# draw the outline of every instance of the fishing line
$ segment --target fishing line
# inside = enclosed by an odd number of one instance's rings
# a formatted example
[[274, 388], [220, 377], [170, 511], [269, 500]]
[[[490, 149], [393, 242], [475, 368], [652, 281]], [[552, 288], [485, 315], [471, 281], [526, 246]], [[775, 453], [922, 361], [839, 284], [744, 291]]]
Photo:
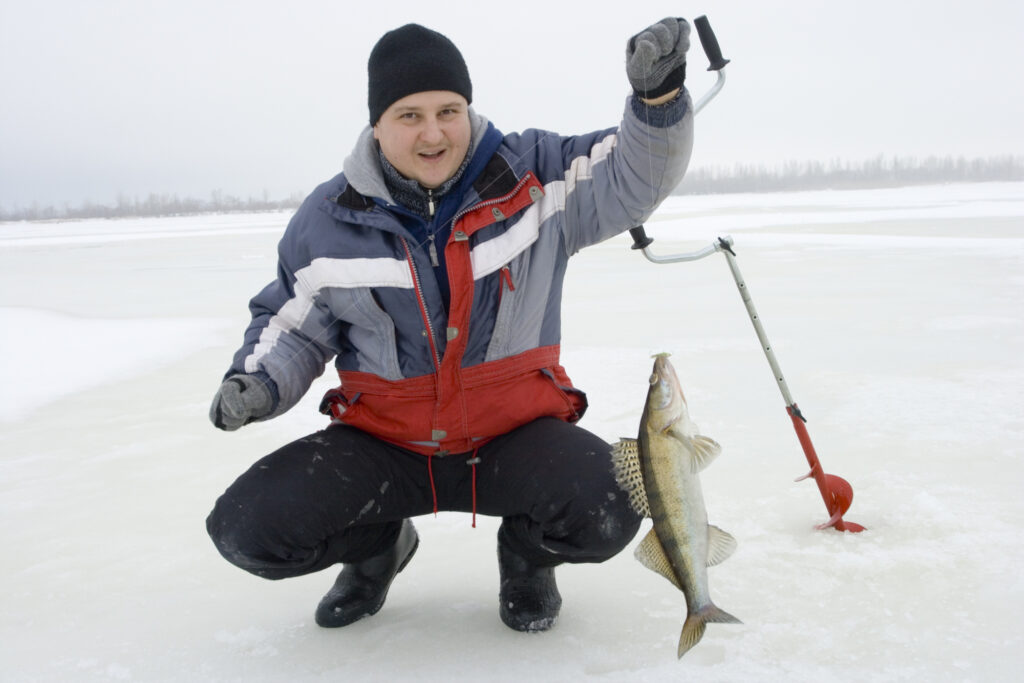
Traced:
[[[650, 109], [652, 107], [644, 101], [645, 109], [647, 146], [649, 167], [649, 179], [653, 179], [653, 158], [651, 136]], [[651, 192], [651, 201], [650, 208], [654, 207], [657, 201], [657, 195], [652, 181], [650, 186]], [[648, 77], [651, 73], [650, 68], [643, 75], [644, 89], [645, 95], [648, 91]]]

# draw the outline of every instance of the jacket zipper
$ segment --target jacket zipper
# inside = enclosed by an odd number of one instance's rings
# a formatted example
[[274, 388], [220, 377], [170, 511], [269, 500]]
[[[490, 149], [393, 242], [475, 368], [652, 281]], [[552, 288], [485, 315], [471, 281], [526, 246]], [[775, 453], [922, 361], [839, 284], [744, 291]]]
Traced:
[[[435, 234], [432, 232], [428, 234], [428, 252], [432, 266], [436, 268], [440, 265], [438, 253], [435, 241]], [[429, 217], [433, 220], [435, 213], [435, 207], [432, 189], [427, 189], [427, 196]]]
[[[426, 327], [426, 332], [437, 372], [440, 373], [441, 360], [434, 341], [433, 326], [422, 294], [420, 277], [410, 249], [407, 240], [403, 237], [401, 241], [411, 268], [417, 298]], [[531, 174], [527, 173], [517, 183], [511, 191], [501, 197], [496, 198], [479, 203], [460, 212], [452, 220], [453, 227], [465, 215], [480, 208], [500, 204], [518, 193], [529, 181]], [[438, 266], [439, 262], [434, 237], [431, 233], [428, 237], [428, 250], [432, 266]], [[510, 272], [507, 266], [503, 270], [503, 278], [511, 291], [515, 291]], [[432, 218], [435, 210], [432, 194], [432, 190], [428, 189], [428, 208]]]
[[425, 331], [431, 351], [436, 371], [439, 375], [441, 364], [440, 357], [435, 344], [433, 328], [432, 322], [424, 299], [422, 293], [421, 282], [417, 268], [407, 241], [403, 236], [401, 242], [406, 253], [407, 260], [410, 266], [414, 282], [414, 288], [424, 321], [426, 327]]
[[440, 263], [435, 241], [435, 234], [428, 234], [428, 252], [432, 267], [439, 267]]

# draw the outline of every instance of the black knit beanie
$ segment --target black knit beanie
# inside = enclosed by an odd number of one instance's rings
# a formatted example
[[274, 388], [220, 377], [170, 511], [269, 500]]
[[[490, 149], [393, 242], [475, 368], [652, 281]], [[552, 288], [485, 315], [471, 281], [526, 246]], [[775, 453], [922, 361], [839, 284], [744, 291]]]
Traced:
[[372, 50], [368, 62], [368, 104], [371, 125], [375, 124], [390, 105], [402, 98], [413, 93], [438, 90], [456, 92], [472, 102], [472, 87], [467, 67], [459, 50], [446, 36], [416, 24], [408, 24], [383, 35]]

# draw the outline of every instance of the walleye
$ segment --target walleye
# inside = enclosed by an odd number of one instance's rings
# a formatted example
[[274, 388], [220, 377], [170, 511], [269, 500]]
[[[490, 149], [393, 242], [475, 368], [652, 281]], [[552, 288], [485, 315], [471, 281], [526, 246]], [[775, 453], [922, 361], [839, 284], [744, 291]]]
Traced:
[[635, 556], [643, 565], [665, 577], [685, 594], [687, 612], [676, 655], [681, 657], [701, 640], [707, 623], [741, 623], [738, 619], [717, 607], [712, 601], [708, 591], [707, 568], [728, 559], [737, 546], [732, 536], [707, 522], [707, 516], [698, 474], [721, 452], [718, 442], [699, 434], [688, 413], [687, 404], [678, 379], [667, 353], [656, 354], [648, 392], [637, 439], [622, 439], [614, 448], [613, 458], [618, 481], [638, 513], [653, 518], [653, 527], [636, 549]]

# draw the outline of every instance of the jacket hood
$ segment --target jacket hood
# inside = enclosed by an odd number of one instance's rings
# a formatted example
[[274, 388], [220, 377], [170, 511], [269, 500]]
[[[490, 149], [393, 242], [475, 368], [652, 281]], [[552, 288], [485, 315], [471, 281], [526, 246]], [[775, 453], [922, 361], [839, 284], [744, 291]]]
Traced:
[[[396, 203], [387, 188], [379, 161], [377, 144], [373, 134], [373, 126], [367, 125], [360, 135], [353, 150], [344, 162], [343, 171], [348, 182], [360, 195], [382, 199], [391, 204]], [[468, 111], [471, 126], [472, 150], [476, 150], [488, 129], [488, 120], [470, 107]]]

